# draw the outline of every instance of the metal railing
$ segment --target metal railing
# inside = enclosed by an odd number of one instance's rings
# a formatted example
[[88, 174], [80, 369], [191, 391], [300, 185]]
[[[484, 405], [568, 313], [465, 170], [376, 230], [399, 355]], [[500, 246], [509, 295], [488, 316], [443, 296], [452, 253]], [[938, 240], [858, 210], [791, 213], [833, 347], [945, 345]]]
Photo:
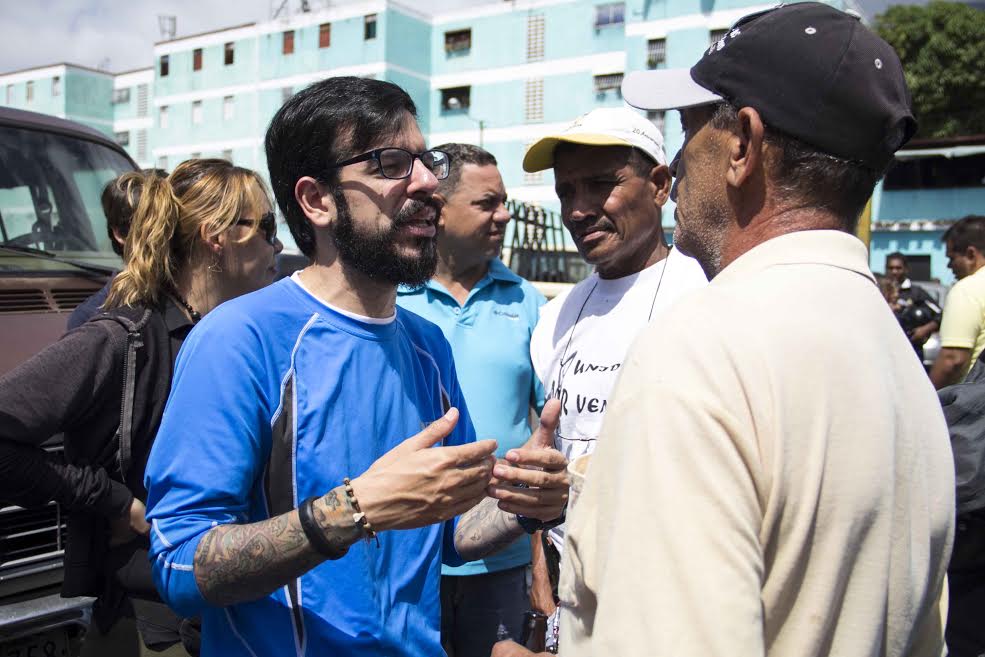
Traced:
[[531, 205], [511, 199], [506, 205], [512, 217], [512, 237], [509, 245], [508, 266], [516, 273], [527, 280], [545, 282], [576, 283], [587, 277], [591, 271], [577, 251], [567, 249], [564, 238], [565, 229], [558, 214], [538, 206]]

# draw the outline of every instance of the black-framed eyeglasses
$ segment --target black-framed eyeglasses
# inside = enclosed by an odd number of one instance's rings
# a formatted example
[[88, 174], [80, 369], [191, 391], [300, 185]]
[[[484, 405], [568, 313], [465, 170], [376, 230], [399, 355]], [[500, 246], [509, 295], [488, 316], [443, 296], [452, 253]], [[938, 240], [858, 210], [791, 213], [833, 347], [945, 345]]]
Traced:
[[404, 149], [395, 147], [388, 147], [374, 150], [354, 157], [344, 161], [328, 165], [329, 170], [365, 161], [372, 160], [377, 162], [381, 174], [388, 179], [405, 179], [411, 175], [415, 158], [419, 159], [439, 181], [448, 177], [450, 166], [450, 158], [448, 154], [439, 150], [427, 150], [420, 153], [413, 153]]
[[273, 212], [269, 212], [264, 214], [260, 217], [259, 221], [250, 219], [240, 219], [236, 221], [236, 225], [251, 226], [258, 226], [259, 231], [263, 234], [265, 240], [273, 246], [277, 237], [277, 229], [275, 216]]

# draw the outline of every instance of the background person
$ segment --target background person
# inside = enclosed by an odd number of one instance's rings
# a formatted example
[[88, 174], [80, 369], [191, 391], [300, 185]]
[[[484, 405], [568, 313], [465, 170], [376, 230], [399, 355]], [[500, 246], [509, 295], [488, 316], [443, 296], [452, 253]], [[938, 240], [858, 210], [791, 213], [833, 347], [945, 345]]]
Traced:
[[[578, 501], [570, 512], [562, 572], [561, 653], [567, 657], [590, 655], [765, 656], [928, 656], [944, 654], [942, 598], [954, 527], [954, 467], [941, 405], [871, 275], [866, 247], [852, 233], [875, 184], [916, 127], [900, 61], [893, 50], [852, 16], [819, 2], [792, 3], [744, 17], [690, 69], [632, 73], [622, 85], [626, 102], [645, 109], [680, 109], [685, 141], [675, 161], [676, 246], [696, 257], [712, 281], [643, 331], [627, 357]], [[836, 314], [817, 299], [838, 299]], [[845, 316], [853, 319], [850, 337], [843, 330]]]
[[[544, 392], [530, 362], [530, 338], [545, 299], [532, 285], [508, 269], [499, 258], [510, 215], [506, 207], [506, 191], [494, 156], [475, 145], [451, 143], [435, 147], [450, 156], [449, 176], [439, 182], [434, 197], [441, 209], [436, 228], [437, 267], [434, 276], [422, 286], [399, 288], [397, 304], [435, 323], [450, 343], [459, 380], [478, 437], [497, 439], [496, 456], [502, 460], [510, 449], [522, 447], [530, 433], [530, 408], [539, 414], [544, 404]], [[519, 638], [523, 613], [529, 608], [527, 567], [530, 563], [530, 542], [525, 536], [490, 557], [456, 567], [443, 566], [441, 585], [442, 645], [450, 657], [488, 657], [495, 641], [504, 634]]]
[[886, 277], [894, 283], [897, 289], [897, 315], [912, 344], [919, 359], [922, 363], [924, 356], [923, 347], [929, 338], [940, 326], [941, 309], [928, 292], [910, 280], [908, 263], [905, 256], [899, 252], [894, 252], [887, 255], [885, 261]]
[[395, 305], [398, 284], [421, 285], [434, 274], [437, 207], [432, 196], [449, 169], [446, 154], [426, 148], [409, 94], [391, 82], [340, 76], [315, 83], [291, 97], [274, 116], [266, 135], [266, 153], [273, 190], [298, 246], [313, 264], [261, 291], [223, 305], [197, 327], [180, 353], [173, 389], [146, 472], [154, 579], [165, 600], [182, 614], [203, 616], [203, 654], [273, 657], [292, 651], [314, 655], [440, 655], [439, 566], [482, 558], [510, 544], [523, 533], [516, 514], [539, 520], [559, 517], [567, 497], [566, 460], [548, 445], [558, 409], [548, 404], [534, 440], [495, 464], [495, 440], [476, 441], [447, 341], [435, 325]]
[[[139, 186], [132, 183], [133, 178], [126, 178], [132, 182], [124, 188], [120, 183], [126, 176], [120, 176], [107, 183], [101, 194], [101, 205], [106, 221], [106, 227], [111, 247], [118, 256], [123, 257], [125, 241], [129, 231], [133, 213], [138, 204]], [[66, 325], [69, 330], [76, 328], [98, 313], [106, 300], [113, 283], [115, 275], [98, 291], [73, 310]], [[168, 176], [167, 172], [161, 169], [145, 169], [142, 173], [164, 178]]]
[[937, 389], [963, 381], [985, 347], [985, 270], [985, 217], [971, 215], [960, 220], [947, 229], [941, 238], [945, 244], [949, 267], [958, 280], [948, 293], [944, 307], [940, 333], [941, 349], [931, 369], [930, 377]]
[[[127, 173], [116, 182], [122, 197], [132, 202], [133, 223], [126, 240], [126, 267], [115, 277], [101, 321], [87, 322], [0, 379], [0, 499], [29, 507], [56, 501], [69, 513], [63, 596], [98, 596], [94, 626], [86, 640], [85, 655], [121, 654], [114, 637], [104, 637], [119, 615], [124, 593], [131, 598], [144, 643], [158, 650], [178, 642], [180, 619], [161, 604], [151, 579], [145, 512], [144, 466], [168, 396], [172, 368], [179, 348], [196, 321], [224, 301], [272, 282], [275, 255], [282, 247], [276, 238], [269, 198], [259, 175], [221, 160], [188, 160], [166, 178], [153, 173]], [[41, 448], [51, 436], [64, 432], [65, 461]], [[129, 372], [134, 380], [134, 396], [125, 402], [124, 384]]]

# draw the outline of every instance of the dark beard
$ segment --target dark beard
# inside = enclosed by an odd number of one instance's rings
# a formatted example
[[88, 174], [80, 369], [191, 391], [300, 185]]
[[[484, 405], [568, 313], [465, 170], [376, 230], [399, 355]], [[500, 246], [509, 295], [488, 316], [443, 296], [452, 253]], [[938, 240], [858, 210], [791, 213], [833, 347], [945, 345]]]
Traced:
[[412, 200], [404, 207], [393, 221], [392, 225], [374, 234], [364, 234], [356, 230], [347, 201], [341, 189], [334, 189], [333, 196], [338, 214], [334, 232], [334, 239], [341, 261], [374, 280], [384, 281], [394, 285], [404, 285], [419, 288], [433, 276], [437, 263], [436, 238], [417, 238], [419, 252], [417, 256], [404, 256], [396, 252], [394, 246], [399, 228], [424, 206], [437, 207], [432, 199], [425, 202]]

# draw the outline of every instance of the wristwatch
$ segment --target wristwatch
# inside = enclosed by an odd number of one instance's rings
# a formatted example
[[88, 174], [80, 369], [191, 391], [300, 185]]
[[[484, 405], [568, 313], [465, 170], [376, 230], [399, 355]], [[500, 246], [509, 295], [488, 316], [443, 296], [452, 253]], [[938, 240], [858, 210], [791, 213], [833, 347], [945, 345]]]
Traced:
[[542, 521], [538, 519], [526, 517], [517, 514], [516, 517], [518, 523], [527, 534], [533, 534], [537, 531], [548, 530], [564, 523], [566, 516], [566, 505], [560, 516], [554, 520], [548, 521]]

